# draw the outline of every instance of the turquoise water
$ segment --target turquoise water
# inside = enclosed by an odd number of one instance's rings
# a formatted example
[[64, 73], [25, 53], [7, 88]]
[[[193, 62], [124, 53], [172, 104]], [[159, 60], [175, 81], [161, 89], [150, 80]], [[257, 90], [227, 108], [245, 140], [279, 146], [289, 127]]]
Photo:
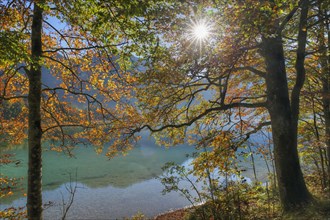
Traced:
[[[110, 160], [103, 154], [96, 154], [92, 147], [81, 146], [74, 150], [75, 157], [70, 157], [62, 153], [52, 151], [45, 149], [43, 153], [43, 202], [48, 204], [49, 200], [53, 205], [46, 209], [44, 213], [46, 219], [57, 219], [61, 217], [62, 199], [62, 194], [66, 202], [66, 200], [69, 194], [65, 186], [69, 184], [71, 174], [72, 180], [77, 175], [78, 188], [75, 197], [73, 205], [68, 215], [68, 219], [107, 219], [129, 217], [135, 214], [139, 211], [144, 213], [149, 216], [156, 215], [169, 209], [181, 207], [188, 205], [187, 201], [175, 193], [164, 196], [161, 193], [163, 188], [158, 179], [154, 179], [162, 174], [161, 168], [166, 162], [171, 161], [181, 164], [188, 160], [185, 154], [190, 154], [195, 150], [190, 146], [180, 146], [169, 148], [160, 147], [155, 145], [153, 140], [144, 139], [139, 145], [132, 150], [125, 156], [116, 157]], [[24, 195], [26, 187], [27, 161], [27, 148], [24, 144], [6, 152], [3, 148], [1, 153], [11, 153], [15, 154], [15, 159], [20, 161], [19, 165], [12, 164], [1, 166], [1, 173], [6, 176], [13, 177], [23, 177], [21, 184], [18, 188], [23, 188], [22, 190], [14, 191], [14, 195], [1, 200], [1, 209], [12, 206], [24, 206], [26, 202]]]
[[[68, 214], [67, 219], [111, 219], [129, 217], [139, 212], [141, 212], [150, 217], [166, 211], [170, 209], [175, 209], [190, 205], [188, 201], [177, 193], [173, 192], [166, 195], [161, 194], [163, 187], [159, 180], [155, 178], [162, 174], [161, 167], [167, 162], [171, 161], [188, 166], [191, 160], [185, 156], [195, 151], [193, 147], [185, 145], [175, 147], [167, 148], [156, 146], [153, 140], [144, 138], [138, 145], [125, 156], [120, 156], [110, 160], [103, 154], [97, 155], [92, 147], [81, 146], [74, 150], [75, 157], [69, 157], [63, 153], [56, 152], [45, 149], [43, 153], [43, 202], [47, 204], [51, 203], [44, 212], [45, 219], [59, 219], [62, 214], [62, 209], [63, 199], [67, 201], [69, 194], [66, 188], [70, 183], [70, 174], [74, 182], [77, 178], [78, 187], [73, 204]], [[16, 207], [25, 205], [26, 199], [23, 195], [26, 189], [27, 159], [27, 147], [23, 145], [5, 152], [15, 154], [15, 159], [20, 161], [19, 165], [14, 164], [1, 166], [1, 173], [10, 177], [24, 177], [21, 181], [21, 186], [22, 190], [15, 191], [13, 196], [1, 200], [0, 210], [12, 206]], [[261, 178], [265, 177], [267, 173], [265, 166], [262, 160], [256, 160], [258, 173]], [[248, 162], [240, 164], [247, 169], [244, 175], [250, 178], [254, 176]]]

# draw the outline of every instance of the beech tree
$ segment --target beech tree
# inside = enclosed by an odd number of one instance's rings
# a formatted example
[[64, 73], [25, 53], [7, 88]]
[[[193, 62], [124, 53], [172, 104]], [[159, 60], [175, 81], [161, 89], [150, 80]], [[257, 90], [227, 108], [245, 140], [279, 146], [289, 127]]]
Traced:
[[129, 122], [135, 119], [131, 117], [128, 101], [132, 97], [129, 85], [134, 79], [129, 71], [131, 67], [132, 50], [137, 55], [143, 50], [144, 43], [154, 41], [152, 35], [145, 34], [149, 24], [147, 19], [138, 19], [143, 17], [147, 6], [153, 2], [125, 1], [42, 1], [15, 1], [1, 2], [1, 49], [0, 78], [1, 87], [0, 102], [5, 107], [1, 109], [1, 139], [8, 144], [17, 144], [27, 138], [29, 153], [28, 176], [27, 209], [29, 219], [42, 219], [41, 176], [43, 140], [49, 140], [51, 150], [66, 151], [70, 156], [74, 146], [80, 143], [92, 144], [98, 152], [102, 152], [105, 142], [109, 145], [107, 156], [112, 156], [121, 151], [129, 149], [135, 138], [131, 135]]
[[[273, 141], [276, 171], [281, 203], [285, 211], [295, 209], [307, 204], [313, 200], [306, 186], [300, 165], [297, 147], [298, 135], [298, 125], [301, 91], [306, 79], [305, 60], [308, 37], [307, 28], [311, 24], [313, 16], [309, 11], [318, 2], [313, 0], [290, 1], [258, 1], [254, 0], [242, 1], [229, 0], [231, 1], [205, 1], [201, 2], [189, 1], [174, 2], [159, 12], [159, 18], [155, 23], [165, 44], [159, 46], [157, 53], [148, 59], [150, 68], [145, 72], [137, 73], [143, 89], [137, 91], [140, 109], [136, 111], [136, 118], [140, 115], [141, 124], [137, 131], [147, 128], [158, 136], [160, 141], [167, 142], [172, 138], [171, 144], [181, 143], [190, 131], [187, 127], [197, 124], [215, 124], [214, 127], [227, 127], [227, 131], [234, 134], [233, 138], [247, 140], [250, 134], [270, 125]], [[206, 39], [198, 39], [190, 34], [193, 25], [202, 21], [209, 27], [210, 37]], [[218, 141], [224, 138], [222, 131], [212, 135], [213, 139]]]
[[[325, 5], [322, 0], [292, 0], [264, 1], [254, 0], [240, 1], [236, 0], [214, 1], [83, 1], [22, 1], [1, 2], [1, 49], [7, 53], [1, 54], [0, 73], [1, 92], [0, 100], [5, 108], [1, 108], [1, 138], [9, 143], [19, 143], [28, 137], [29, 153], [28, 211], [29, 219], [42, 219], [41, 180], [41, 169], [42, 139], [53, 141], [51, 149], [71, 153], [72, 146], [82, 142], [93, 144], [98, 152], [102, 151], [104, 143], [112, 143], [107, 152], [109, 156], [130, 148], [136, 132], [146, 128], [155, 133], [160, 142], [169, 145], [182, 143], [187, 135], [194, 135], [194, 126], [212, 125], [213, 129], [208, 137], [212, 145], [221, 144], [230, 137], [238, 146], [228, 145], [228, 150], [234, 150], [252, 134], [270, 125], [273, 139], [277, 179], [283, 210], [290, 210], [311, 202], [312, 198], [306, 187], [300, 166], [297, 148], [298, 140], [298, 124], [301, 92], [306, 78], [305, 61], [309, 26], [315, 19], [310, 9], [320, 2]], [[192, 36], [191, 27], [200, 21], [209, 27], [210, 37], [206, 39]], [[133, 54], [142, 59], [141, 63], [131, 60]], [[147, 68], [142, 71], [132, 70], [141, 65]], [[327, 112], [327, 99], [323, 101]], [[324, 67], [324, 76], [328, 73]]]

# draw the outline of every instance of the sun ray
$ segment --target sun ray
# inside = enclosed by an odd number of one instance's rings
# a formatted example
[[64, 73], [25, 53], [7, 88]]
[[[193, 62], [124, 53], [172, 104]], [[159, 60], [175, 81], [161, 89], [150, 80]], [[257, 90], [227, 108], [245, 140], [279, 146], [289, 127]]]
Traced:
[[190, 25], [189, 26], [188, 36], [188, 40], [191, 41], [189, 47], [194, 43], [198, 45], [199, 47], [200, 52], [202, 51], [203, 45], [209, 38], [212, 32], [212, 24], [206, 20], [204, 19], [194, 21], [192, 20]]
[[209, 34], [209, 30], [207, 26], [205, 24], [201, 23], [196, 25], [193, 28], [193, 33], [196, 39], [201, 40], [203, 40], [207, 38]]

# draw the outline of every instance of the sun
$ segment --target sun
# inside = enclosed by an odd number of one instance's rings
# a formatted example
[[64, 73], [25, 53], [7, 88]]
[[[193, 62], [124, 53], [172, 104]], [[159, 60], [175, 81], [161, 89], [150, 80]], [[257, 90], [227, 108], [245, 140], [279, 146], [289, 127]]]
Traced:
[[210, 31], [209, 27], [206, 24], [202, 23], [198, 23], [200, 24], [195, 24], [194, 28], [193, 26], [193, 32], [192, 30], [194, 37], [198, 40], [203, 40], [207, 38], [208, 37], [210, 33], [209, 31]]
[[205, 19], [201, 19], [199, 20], [191, 21], [191, 24], [189, 25], [189, 29], [187, 32], [188, 36], [188, 40], [192, 43], [189, 45], [195, 44], [199, 45], [200, 51], [204, 45], [205, 47], [204, 43], [208, 42], [212, 33], [212, 23], [208, 21]]

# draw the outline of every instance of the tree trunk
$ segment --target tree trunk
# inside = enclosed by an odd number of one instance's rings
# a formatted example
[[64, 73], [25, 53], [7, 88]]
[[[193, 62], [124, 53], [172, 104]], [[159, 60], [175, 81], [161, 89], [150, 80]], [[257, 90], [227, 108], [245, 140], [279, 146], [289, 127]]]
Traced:
[[41, 146], [41, 137], [42, 137], [40, 108], [41, 98], [41, 66], [40, 62], [41, 58], [42, 50], [41, 34], [42, 30], [42, 8], [38, 4], [34, 4], [31, 41], [32, 39], [31, 51], [32, 63], [30, 68], [27, 72], [29, 79], [29, 83], [28, 106], [29, 110], [28, 121], [29, 119], [28, 128], [28, 144], [29, 152], [28, 175], [28, 186], [27, 203], [28, 219], [33, 220], [42, 219], [42, 200], [41, 189], [42, 188], [41, 181], [42, 177], [41, 170], [42, 162], [41, 155], [42, 151]]
[[300, 166], [297, 148], [297, 130], [296, 126], [297, 122], [293, 120], [289, 96], [282, 40], [282, 36], [278, 35], [275, 37], [263, 38], [262, 52], [265, 59], [267, 75], [266, 79], [267, 91], [268, 110], [270, 114], [271, 120], [273, 141], [274, 143], [274, 155], [280, 198], [284, 211], [291, 210], [311, 201], [311, 196], [307, 189]]
[[330, 62], [330, 56], [328, 56], [329, 52], [329, 39], [328, 40], [328, 45], [326, 45], [326, 32], [328, 33], [327, 36], [329, 38], [329, 33], [330, 35], [328, 16], [325, 8], [327, 7], [326, 4], [321, 1], [318, 1], [319, 12], [318, 16], [318, 20], [325, 21], [320, 23], [320, 29], [318, 39], [319, 43], [320, 55], [321, 75], [322, 83], [322, 104], [324, 116], [325, 126], [325, 136], [327, 168], [328, 170], [327, 186], [330, 188], [330, 72], [329, 66]]
[[[328, 186], [330, 189], [330, 96], [329, 98], [330, 90], [330, 85], [329, 80], [330, 82], [329, 71], [327, 75], [327, 79], [324, 80], [323, 85], [323, 109], [325, 121], [325, 127], [326, 127], [325, 131], [326, 147], [327, 163], [328, 177], [327, 182], [328, 180]], [[329, 95], [328, 96], [328, 97], [325, 96]]]

